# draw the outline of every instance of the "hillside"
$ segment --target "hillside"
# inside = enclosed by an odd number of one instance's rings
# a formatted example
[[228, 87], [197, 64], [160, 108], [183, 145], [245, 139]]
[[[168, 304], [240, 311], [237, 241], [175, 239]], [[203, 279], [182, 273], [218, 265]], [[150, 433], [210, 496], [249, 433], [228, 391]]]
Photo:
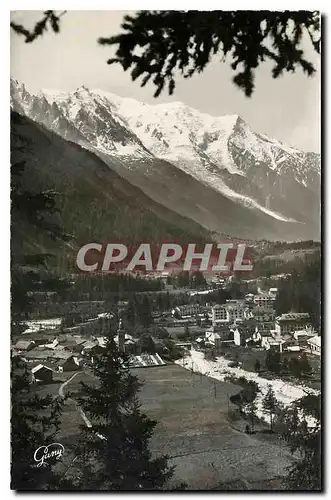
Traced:
[[57, 264], [65, 271], [68, 254], [72, 265], [77, 246], [93, 241], [106, 242], [111, 240], [133, 242], [149, 241], [160, 242], [165, 240], [189, 242], [212, 241], [212, 235], [190, 219], [186, 219], [151, 200], [140, 190], [114, 172], [99, 158], [89, 151], [74, 143], [69, 142], [25, 117], [13, 112], [11, 117], [12, 155], [12, 162], [26, 160], [22, 180], [23, 188], [32, 192], [54, 188], [57, 192], [58, 205], [61, 215], [57, 215], [57, 219], [62, 222], [64, 231], [74, 236], [72, 242], [61, 246], [37, 237], [33, 229], [20, 220], [11, 220], [14, 229], [18, 228], [23, 241], [13, 242], [18, 248], [23, 245], [28, 251], [43, 251], [51, 248], [57, 250]]

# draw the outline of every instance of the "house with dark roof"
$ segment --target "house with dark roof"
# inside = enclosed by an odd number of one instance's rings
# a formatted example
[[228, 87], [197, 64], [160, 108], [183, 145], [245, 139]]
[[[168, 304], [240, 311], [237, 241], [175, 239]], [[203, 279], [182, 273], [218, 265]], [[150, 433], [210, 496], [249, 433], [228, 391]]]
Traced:
[[321, 337], [316, 335], [317, 336], [312, 337], [309, 339], [307, 341], [308, 348], [311, 353], [316, 355], [321, 356]]
[[38, 348], [36, 348], [26, 352], [25, 351], [23, 356], [25, 360], [32, 361], [37, 361], [41, 360], [52, 359], [54, 355], [54, 351], [49, 349]]
[[31, 369], [32, 378], [32, 382], [35, 383], [51, 383], [53, 379], [53, 369], [46, 366], [42, 364], [38, 364], [38, 365]]
[[19, 340], [14, 346], [14, 348], [18, 351], [27, 351], [32, 350], [35, 346], [35, 342], [32, 340]]
[[73, 356], [69, 356], [69, 357], [62, 359], [57, 362], [57, 367], [59, 372], [71, 371], [75, 371], [80, 369], [80, 366], [77, 357]]
[[292, 312], [288, 313], [284, 313], [276, 318], [275, 325], [275, 330], [278, 335], [283, 335], [289, 333], [295, 332], [297, 330], [301, 330], [309, 326], [310, 322], [310, 318], [309, 313], [297, 313]]

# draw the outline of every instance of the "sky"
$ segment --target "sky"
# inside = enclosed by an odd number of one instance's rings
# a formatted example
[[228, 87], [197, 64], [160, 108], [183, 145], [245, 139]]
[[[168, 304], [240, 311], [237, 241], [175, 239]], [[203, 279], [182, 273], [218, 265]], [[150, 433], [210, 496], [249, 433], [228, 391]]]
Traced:
[[[11, 32], [11, 76], [24, 83], [30, 92], [36, 92], [41, 89], [51, 89], [71, 91], [83, 85], [108, 91], [123, 97], [131, 97], [150, 104], [158, 104], [162, 102], [181, 101], [194, 108], [214, 116], [238, 114], [248, 123], [253, 130], [276, 138], [287, 144], [305, 151], [320, 152], [320, 57], [311, 49], [307, 40], [302, 41], [306, 56], [318, 70], [313, 77], [307, 77], [301, 70], [273, 79], [271, 75], [272, 63], [264, 63], [256, 70], [255, 89], [253, 96], [249, 98], [231, 82], [234, 75], [229, 64], [220, 62], [221, 55], [215, 57], [202, 74], [185, 79], [178, 75], [174, 95], [168, 96], [165, 91], [157, 98], [152, 97], [155, 89], [151, 83], [141, 88], [138, 81], [132, 82], [129, 72], [124, 72], [119, 65], [106, 65], [107, 59], [113, 55], [113, 49], [97, 45], [97, 39], [101, 36], [107, 37], [119, 33], [125, 11], [70, 11], [62, 17], [60, 33], [56, 35], [50, 31], [30, 44], [24, 43], [24, 38]], [[14, 11], [11, 16], [14, 21], [29, 28], [42, 17], [42, 12], [34, 11]]]

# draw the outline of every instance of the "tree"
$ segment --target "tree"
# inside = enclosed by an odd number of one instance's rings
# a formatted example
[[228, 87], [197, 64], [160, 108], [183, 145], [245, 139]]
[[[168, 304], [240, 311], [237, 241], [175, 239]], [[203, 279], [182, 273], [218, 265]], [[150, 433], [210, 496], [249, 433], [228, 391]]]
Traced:
[[243, 412], [243, 408], [255, 401], [257, 395], [260, 391], [259, 387], [257, 383], [253, 381], [249, 381], [243, 377], [241, 377], [235, 381], [240, 384], [244, 388], [240, 392], [234, 395], [230, 396], [230, 401], [239, 407], [240, 412]]
[[256, 359], [254, 366], [254, 368], [255, 372], [259, 373], [261, 369], [261, 364], [259, 360], [260, 359]]
[[190, 333], [189, 326], [186, 324], [184, 327], [184, 332], [183, 339], [188, 340], [190, 339]]
[[125, 313], [127, 319], [130, 325], [134, 327], [136, 323], [136, 302], [135, 297], [133, 297], [129, 299], [128, 306]]
[[284, 373], [288, 373], [289, 369], [289, 362], [287, 358], [285, 357], [282, 362], [282, 364], [281, 368]]
[[169, 338], [170, 339], [165, 339], [163, 343], [168, 352], [167, 354], [163, 354], [163, 358], [171, 360], [173, 361], [182, 358], [184, 354], [184, 350], [180, 347], [178, 346]]
[[274, 79], [286, 72], [293, 72], [300, 67], [308, 76], [315, 72], [312, 64], [304, 58], [300, 43], [304, 33], [308, 35], [315, 51], [319, 52], [320, 28], [318, 12], [300, 11], [293, 12], [259, 11], [141, 11], [134, 15], [126, 15], [122, 27], [124, 33], [106, 38], [100, 38], [98, 43], [117, 47], [116, 56], [108, 60], [108, 64], [119, 63], [125, 71], [130, 69], [133, 81], [142, 76], [141, 86], [145, 86], [151, 78], [156, 88], [156, 98], [168, 84], [169, 95], [173, 93], [175, 86], [175, 71], [179, 70], [185, 79], [202, 72], [209, 63], [213, 55], [222, 54], [222, 62], [229, 55], [232, 70], [236, 72], [233, 81], [239, 88], [245, 91], [246, 96], [251, 96], [254, 88], [254, 72], [259, 65], [268, 60], [274, 63], [272, 74]]
[[[126, 15], [122, 24], [123, 33], [108, 38], [102, 37], [97, 41], [102, 45], [117, 46], [115, 57], [108, 60], [108, 64], [119, 63], [126, 72], [130, 68], [133, 81], [142, 76], [141, 86], [145, 86], [150, 79], [156, 87], [155, 97], [159, 96], [167, 83], [169, 94], [173, 93], [175, 86], [175, 71], [181, 72], [185, 79], [202, 72], [216, 54], [222, 54], [221, 61], [225, 61], [227, 56], [232, 69], [236, 73], [233, 79], [234, 84], [244, 91], [247, 96], [251, 96], [254, 89], [255, 69], [267, 60], [273, 62], [272, 75], [274, 79], [286, 72], [293, 72], [299, 67], [308, 75], [312, 75], [316, 68], [306, 59], [300, 45], [303, 35], [308, 36], [315, 51], [320, 52], [320, 17], [317, 11], [195, 11], [141, 11], [132, 16]], [[32, 31], [11, 21], [11, 27], [17, 34], [25, 37], [26, 44], [33, 42], [38, 36], [42, 36], [49, 25], [56, 34], [60, 29], [60, 19], [66, 11], [57, 14], [52, 10], [47, 10]]]
[[281, 357], [279, 351], [275, 351], [270, 349], [267, 353], [266, 358], [265, 364], [267, 369], [268, 370], [276, 374], [280, 372], [281, 364]]
[[57, 461], [53, 459], [47, 460], [49, 467], [35, 467], [33, 459], [36, 448], [53, 443], [60, 426], [60, 418], [63, 408], [64, 401], [51, 395], [41, 396], [31, 393], [29, 374], [26, 363], [17, 357], [13, 357], [11, 365], [11, 489], [22, 491], [48, 489], [51, 483], [57, 484], [57, 479], [51, 470]]
[[262, 401], [263, 409], [269, 413], [270, 417], [270, 428], [272, 432], [273, 430], [273, 417], [276, 413], [277, 409], [277, 400], [276, 400], [274, 392], [271, 385], [270, 386], [269, 384], [267, 393]]
[[307, 377], [309, 377], [310, 376], [312, 372], [312, 368], [311, 367], [307, 356], [306, 353], [303, 353], [300, 358], [301, 370], [302, 374]]
[[194, 289], [198, 289], [206, 286], [206, 284], [207, 284], [203, 274], [201, 271], [193, 271], [190, 277], [190, 287]]
[[139, 339], [139, 346], [142, 353], [144, 353], [155, 354], [156, 350], [155, 347], [155, 343], [152, 338], [151, 335], [145, 334], [143, 334]]
[[177, 278], [177, 285], [179, 288], [183, 288], [188, 287], [190, 283], [190, 279], [189, 272], [187, 271], [182, 271], [178, 273]]
[[138, 304], [138, 312], [139, 320], [141, 324], [144, 328], [148, 328], [152, 323], [151, 307], [147, 295], [144, 295], [141, 303]]
[[290, 274], [290, 276], [280, 281], [279, 288], [275, 303], [276, 314], [286, 313], [291, 310], [299, 312], [309, 312], [311, 323], [314, 328], [319, 332], [321, 317], [321, 255], [319, 249], [304, 259], [297, 259], [294, 265], [293, 262], [287, 270]]
[[44, 34], [49, 26], [55, 33], [58, 33], [60, 29], [60, 19], [65, 13], [65, 11], [58, 15], [52, 10], [48, 10], [44, 12], [44, 17], [39, 21], [34, 26], [33, 30], [29, 30], [25, 28], [25, 27], [14, 22], [10, 23], [11, 27], [16, 33], [25, 37], [25, 42], [28, 43], [35, 41], [35, 39]]
[[251, 401], [251, 402], [247, 404], [245, 408], [245, 412], [250, 421], [251, 425], [251, 431], [254, 432], [254, 425], [257, 417], [256, 416], [257, 407], [255, 401]]
[[293, 376], [297, 378], [301, 378], [302, 372], [302, 366], [299, 358], [297, 357], [293, 357], [295, 358], [291, 358], [289, 362], [289, 368], [290, 372]]
[[285, 481], [285, 488], [293, 490], [299, 490], [320, 491], [322, 488], [322, 466], [321, 459], [322, 455], [321, 444], [321, 396], [310, 394], [294, 402], [286, 413], [283, 422], [283, 437], [288, 445], [293, 457], [293, 464], [288, 468], [288, 472]]
[[81, 389], [78, 399], [78, 403], [91, 421], [92, 427], [81, 426], [81, 439], [77, 451], [79, 455], [78, 461], [78, 477], [79, 489], [98, 490], [146, 490], [161, 489], [173, 474], [173, 469], [168, 465], [166, 455], [153, 460], [148, 444], [157, 422], [150, 419], [141, 411], [137, 395], [141, 385], [137, 377], [131, 374], [127, 355], [119, 352], [112, 338], [108, 338], [103, 352], [93, 360], [93, 364], [89, 362], [91, 372], [98, 382], [98, 386], [81, 383]]
[[[51, 274], [47, 268], [47, 263], [51, 256], [48, 252], [28, 252], [22, 241], [32, 235], [42, 237], [44, 241], [60, 240], [67, 239], [60, 226], [54, 218], [58, 212], [56, 206], [56, 194], [52, 191], [31, 190], [28, 184], [26, 170], [28, 166], [24, 156], [24, 150], [30, 146], [29, 141], [21, 132], [21, 117], [15, 113], [11, 114], [11, 223], [11, 272], [12, 276], [11, 291], [11, 336], [15, 336], [23, 330], [22, 321], [28, 319], [33, 309], [35, 292], [42, 290], [57, 292], [60, 297], [64, 294], [67, 284]], [[52, 471], [52, 460], [49, 467], [32, 468], [34, 452], [40, 446], [47, 445], [53, 441], [59, 428], [63, 401], [51, 395], [41, 397], [34, 393], [30, 384], [28, 367], [22, 359], [16, 356], [11, 356], [11, 488], [18, 490], [36, 490], [48, 488], [56, 479]]]

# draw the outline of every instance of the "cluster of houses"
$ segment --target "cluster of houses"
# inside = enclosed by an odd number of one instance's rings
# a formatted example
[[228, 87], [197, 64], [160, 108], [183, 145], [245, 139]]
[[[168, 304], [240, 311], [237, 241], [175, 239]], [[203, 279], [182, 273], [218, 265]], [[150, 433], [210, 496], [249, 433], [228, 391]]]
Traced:
[[[91, 336], [87, 338], [76, 333], [57, 334], [51, 342], [42, 337], [42, 330], [38, 335], [34, 335], [33, 339], [18, 340], [12, 348], [12, 354], [18, 356], [27, 363], [31, 371], [31, 382], [51, 383], [53, 379], [53, 375], [57, 373], [78, 371], [83, 368], [87, 357], [93, 362], [94, 357], [103, 352], [106, 340], [104, 336], [97, 337]], [[130, 354], [130, 363], [132, 367], [158, 366], [166, 364], [158, 354], [151, 354], [143, 353], [139, 355], [131, 354], [136, 341], [132, 336], [126, 333], [121, 320], [120, 320], [114, 340], [120, 351]]]
[[[219, 305], [192, 303], [181, 305], [168, 312], [162, 313], [152, 312], [154, 323], [169, 330], [178, 328], [182, 332], [184, 327], [199, 326], [199, 331], [205, 333], [195, 339], [195, 346], [219, 349], [228, 344], [264, 349], [275, 349], [280, 352], [304, 350], [318, 356], [321, 355], [321, 339], [312, 328], [308, 313], [289, 312], [276, 317], [275, 304], [278, 288], [270, 288], [268, 292], [248, 293], [244, 299], [228, 300], [223, 304]], [[12, 348], [13, 354], [19, 356], [26, 361], [31, 371], [31, 381], [49, 383], [55, 373], [72, 372], [83, 368], [87, 356], [92, 359], [104, 350], [105, 344], [104, 336], [96, 336], [97, 326], [102, 319], [107, 331], [111, 331], [110, 322], [114, 317], [113, 313], [98, 312], [96, 317], [64, 329], [59, 326], [59, 318], [52, 322], [48, 319], [44, 325], [40, 321], [30, 322], [24, 336]], [[160, 355], [165, 353], [161, 350], [156, 349], [157, 354], [141, 353], [137, 347], [138, 339], [134, 338], [125, 331], [121, 319], [113, 338], [119, 349], [129, 354], [132, 367], [155, 366], [165, 364]], [[187, 349], [192, 348], [192, 342], [177, 342], [177, 346]], [[127, 303], [118, 303], [118, 310], [120, 314], [126, 309]], [[44, 333], [45, 326], [48, 330], [48, 334]]]
[[[311, 326], [309, 313], [288, 312], [276, 317], [275, 306], [277, 288], [271, 288], [267, 293], [261, 291], [257, 294], [247, 294], [244, 299], [236, 300], [227, 300], [225, 304], [204, 307], [204, 315], [206, 311], [211, 322], [211, 326], [207, 328], [204, 335], [197, 338], [196, 343], [202, 346], [219, 348], [227, 344], [260, 348], [267, 350], [276, 348], [279, 352], [288, 351], [299, 351], [304, 350], [316, 355], [321, 355], [321, 339]], [[186, 313], [186, 319], [191, 314], [198, 315], [202, 314], [201, 306], [197, 304], [186, 306], [182, 306], [176, 309], [182, 314]]]

